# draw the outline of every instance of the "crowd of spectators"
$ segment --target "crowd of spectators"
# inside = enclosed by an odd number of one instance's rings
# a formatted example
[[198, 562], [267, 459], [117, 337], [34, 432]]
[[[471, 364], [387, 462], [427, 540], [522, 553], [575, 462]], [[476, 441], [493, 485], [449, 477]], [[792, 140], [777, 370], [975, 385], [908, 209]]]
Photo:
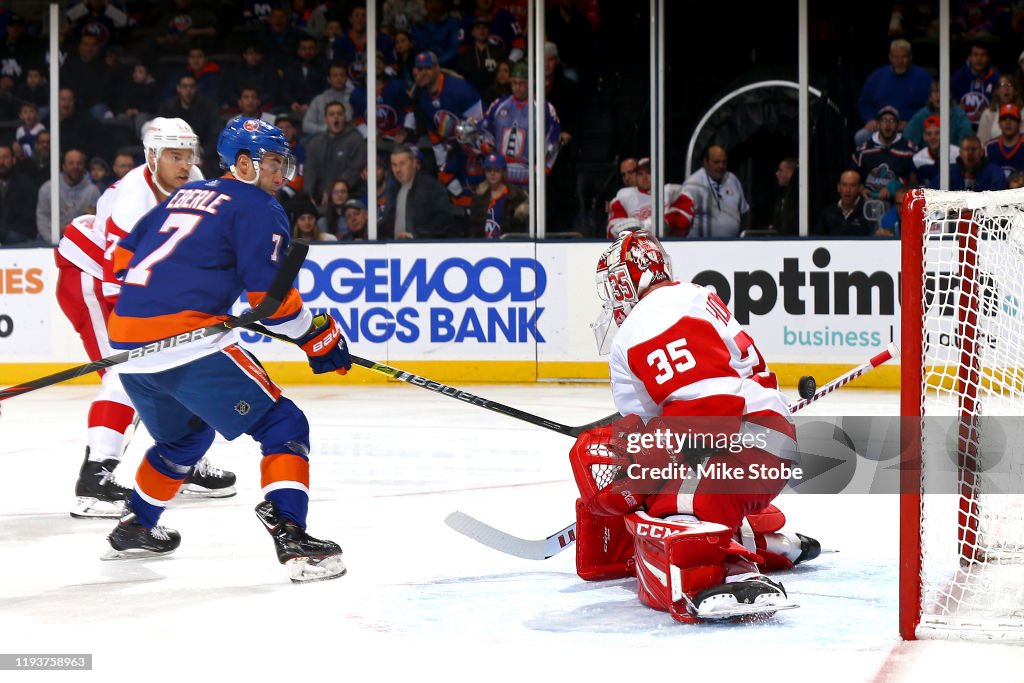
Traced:
[[[475, 236], [494, 238], [529, 230], [524, 214], [529, 144], [527, 118], [526, 3], [519, 0], [388, 0], [378, 5], [381, 26], [372, 63], [367, 56], [367, 12], [363, 2], [272, 0], [138, 2], [134, 0], [83, 0], [68, 3], [61, 18], [59, 115], [61, 156], [59, 220], [95, 209], [95, 196], [142, 159], [141, 130], [155, 116], [183, 118], [193, 129], [201, 142], [201, 170], [207, 177], [220, 173], [215, 140], [226, 119], [240, 113], [280, 125], [294, 148], [301, 172], [279, 196], [302, 233], [343, 240], [366, 239], [368, 111], [377, 113], [378, 210], [384, 235], [398, 238]], [[10, 144], [0, 146], [0, 245], [49, 241], [48, 48], [44, 16], [19, 16], [0, 6], [0, 136], [8, 121]], [[546, 170], [551, 174], [561, 148], [572, 141], [571, 126], [563, 129], [553, 102], [565, 101], [572, 117], [580, 108], [574, 88], [591, 54], [597, 0], [558, 0], [549, 7], [552, 29], [573, 61], [562, 63], [558, 42], [545, 44], [548, 136]], [[13, 205], [12, 182], [20, 201], [35, 196], [35, 216]], [[372, 104], [366, 88], [366, 71], [373, 67], [378, 86]]]
[[[47, 39], [43, 16], [20, 16], [0, 6], [0, 169], [0, 245], [50, 240], [49, 110], [56, 105], [60, 127], [59, 220], [94, 209], [95, 197], [141, 160], [140, 131], [156, 115], [187, 120], [202, 142], [201, 168], [206, 177], [220, 173], [214, 143], [225, 120], [239, 113], [279, 125], [293, 146], [300, 171], [279, 196], [303, 233], [338, 240], [365, 240], [367, 207], [375, 203], [382, 238], [507, 237], [529, 231], [529, 169], [539, 169], [546, 176], [548, 231], [572, 230], [573, 215], [558, 204], [578, 182], [571, 161], [582, 137], [582, 93], [591, 81], [600, 11], [598, 0], [548, 0], [544, 44], [545, 137], [543, 162], [531, 164], [525, 0], [386, 0], [378, 3], [380, 27], [372, 63], [367, 54], [367, 14], [363, 2], [339, 0], [72, 0], [63, 9], [60, 30], [60, 88], [57, 103], [49, 102]], [[940, 85], [934, 71], [915, 64], [912, 26], [928, 32], [927, 22], [894, 12], [887, 62], [867, 74], [851, 112], [850, 160], [836, 183], [835, 200], [810, 220], [812, 235], [899, 235], [891, 216], [898, 194], [916, 186], [938, 186]], [[1013, 174], [1024, 169], [1024, 148], [1020, 128], [1024, 57], [1011, 69], [992, 58], [991, 34], [962, 30], [961, 52], [951, 74], [951, 189], [981, 190], [1008, 187]], [[771, 202], [750, 207], [751, 194], [729, 168], [729, 149], [714, 143], [702, 152], [700, 168], [688, 178], [664, 185], [666, 235], [679, 238], [734, 237], [749, 229], [785, 236], [798, 235], [798, 164], [792, 156], [778, 157]], [[622, 174], [618, 194], [604, 203], [608, 216], [598, 218], [598, 231], [611, 236], [626, 218], [650, 222], [650, 162], [609, 149]], [[377, 197], [368, 196], [368, 154], [376, 157]], [[368, 151], [368, 122], [375, 111], [378, 147]], [[365, 80], [368, 68], [375, 69], [377, 86], [372, 107]]]

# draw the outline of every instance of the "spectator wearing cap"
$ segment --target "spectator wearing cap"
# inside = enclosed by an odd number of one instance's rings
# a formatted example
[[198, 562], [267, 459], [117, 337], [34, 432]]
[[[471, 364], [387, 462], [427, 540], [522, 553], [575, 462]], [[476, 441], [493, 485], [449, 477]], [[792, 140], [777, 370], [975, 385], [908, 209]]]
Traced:
[[[650, 191], [652, 181], [649, 158], [642, 158], [637, 163], [637, 168], [635, 185], [620, 189], [610, 204], [607, 228], [607, 237], [616, 238], [624, 226], [632, 224], [631, 218], [650, 226], [652, 211]], [[694, 216], [694, 198], [683, 192], [683, 186], [678, 184], [665, 184], [663, 197], [666, 234], [675, 237], [686, 237], [690, 232]], [[720, 147], [708, 152], [718, 158], [719, 150], [724, 154]], [[706, 217], [702, 217], [702, 225], [707, 222]], [[699, 196], [704, 196], [698, 191], [694, 191]], [[716, 175], [720, 167], [716, 164]]]
[[865, 125], [855, 136], [855, 144], [859, 146], [866, 142], [874, 132], [878, 130], [880, 123], [876, 115], [881, 108], [888, 105], [897, 108], [899, 120], [907, 120], [928, 101], [931, 76], [926, 70], [912, 63], [912, 48], [908, 40], [896, 39], [891, 42], [889, 52], [889, 64], [878, 68], [869, 75], [860, 93], [858, 107], [859, 114]]
[[951, 75], [950, 88], [952, 99], [959, 103], [966, 113], [974, 129], [978, 126], [981, 114], [993, 100], [999, 77], [999, 70], [991, 65], [989, 50], [987, 45], [975, 42], [971, 44], [967, 60]]
[[[526, 187], [529, 183], [530, 158], [533, 146], [529, 134], [529, 123], [530, 109], [528, 97], [528, 66], [522, 62], [513, 65], [511, 83], [512, 95], [493, 103], [484, 117], [484, 130], [486, 144], [503, 155], [508, 164], [508, 183]], [[560, 121], [554, 107], [550, 102], [546, 102], [545, 131], [545, 154], [544, 165], [546, 174], [550, 174], [560, 151], [559, 137], [561, 132]]]
[[[950, 165], [949, 182], [949, 190], [958, 191], [979, 191], [1001, 190], [1007, 187], [1006, 176], [998, 166], [983, 155], [983, 148], [977, 136], [970, 133], [961, 140], [959, 158]], [[928, 186], [938, 190], [940, 176], [936, 173], [930, 182]]]
[[[999, 116], [1000, 108], [1006, 104], [1013, 104], [1020, 108], [1024, 107], [1024, 100], [1021, 96], [1019, 85], [1015, 76], [1008, 74], [1001, 74], [997, 82], [993, 98], [989, 105], [981, 114], [977, 128], [977, 134], [983, 145], [987, 145], [989, 141], [1001, 135], [999, 124]], [[962, 136], [951, 138], [953, 139], [962, 139]]]
[[[925, 146], [914, 154], [913, 159], [917, 183], [921, 185], [929, 185], [933, 176], [938, 174], [940, 158], [941, 128], [939, 116], [933, 115], [926, 118], [924, 124], [924, 136]], [[957, 145], [949, 144], [949, 156], [950, 162], [954, 162], [959, 156], [959, 149]]]
[[[919, 148], [925, 146], [924, 135], [924, 120], [930, 116], [938, 116], [940, 112], [940, 84], [937, 79], [931, 83], [929, 100], [922, 108], [917, 111], [901, 132], [903, 136]], [[950, 101], [950, 108], [952, 127], [950, 134], [950, 140], [959, 141], [966, 135], [972, 133], [972, 125], [963, 109], [956, 102]], [[998, 126], [992, 135], [998, 135]], [[996, 120], [994, 114], [992, 120]]]
[[415, 118], [418, 125], [428, 136], [433, 147], [436, 166], [442, 168], [447, 158], [447, 144], [454, 142], [456, 127], [460, 121], [470, 119], [479, 123], [484, 117], [479, 94], [464, 80], [441, 72], [439, 57], [431, 51], [418, 53], [414, 62], [414, 79], [417, 91], [413, 98]]
[[507, 10], [502, 8], [493, 0], [476, 0], [474, 11], [464, 14], [460, 34], [460, 42], [465, 45], [472, 41], [471, 31], [475, 23], [482, 20], [487, 22], [489, 29], [489, 40], [507, 53], [509, 58], [512, 62], [517, 62], [523, 59], [526, 46], [525, 38], [514, 16]]
[[1000, 108], [999, 119], [1001, 135], [997, 138], [988, 142], [985, 148], [985, 156], [993, 163], [1000, 167], [1007, 178], [1013, 171], [1024, 170], [1024, 142], [1021, 135], [1021, 121], [1020, 108], [1014, 104], [1005, 104]]
[[470, 42], [462, 46], [456, 65], [458, 72], [480, 93], [487, 91], [494, 82], [499, 62], [507, 57], [507, 51], [490, 41], [490, 23], [485, 17], [477, 17], [472, 25]]
[[501, 154], [492, 152], [484, 157], [483, 164], [485, 179], [477, 188], [470, 212], [469, 227], [469, 236], [475, 238], [497, 239], [510, 232], [524, 232], [528, 230], [529, 210], [527, 193], [518, 187], [510, 187], [506, 182], [507, 163]]
[[302, 122], [302, 133], [305, 139], [327, 131], [325, 116], [326, 105], [330, 102], [340, 102], [344, 106], [346, 119], [352, 122], [353, 114], [351, 102], [351, 97], [356, 85], [348, 77], [348, 71], [343, 63], [333, 63], [328, 68], [327, 77], [328, 87], [317, 95], [311, 100]]
[[321, 229], [319, 223], [319, 212], [309, 196], [304, 193], [299, 193], [288, 205], [289, 218], [292, 228], [292, 239], [302, 239], [315, 242], [335, 242], [339, 239], [334, 235]]
[[368, 210], [366, 204], [360, 199], [353, 198], [346, 201], [342, 207], [344, 213], [344, 217], [347, 227], [347, 231], [339, 237], [339, 241], [363, 241], [368, 239]]
[[877, 114], [879, 126], [866, 142], [859, 146], [853, 156], [853, 163], [864, 180], [862, 190], [865, 199], [879, 199], [885, 202], [891, 201], [894, 184], [909, 184], [914, 171], [913, 158], [915, 148], [898, 132], [899, 124], [899, 112], [894, 106], [883, 106]]
[[444, 0], [426, 0], [424, 4], [426, 11], [426, 19], [412, 27], [412, 37], [417, 50], [433, 52], [440, 64], [447, 66], [454, 64], [457, 57], [460, 38], [460, 28], [459, 21], [446, 12]]
[[450, 203], [447, 192], [435, 178], [419, 171], [420, 163], [414, 150], [400, 145], [393, 150], [390, 157], [391, 172], [396, 182], [388, 187], [385, 208], [380, 223], [382, 239], [435, 239], [464, 237], [464, 213]]
[[344, 179], [352, 188], [358, 183], [360, 170], [366, 162], [367, 152], [365, 141], [353, 126], [348, 125], [343, 104], [339, 102], [331, 102], [326, 105], [325, 114], [327, 129], [310, 140], [307, 147], [304, 182], [304, 189], [318, 204], [323, 205], [329, 182], [338, 178]]

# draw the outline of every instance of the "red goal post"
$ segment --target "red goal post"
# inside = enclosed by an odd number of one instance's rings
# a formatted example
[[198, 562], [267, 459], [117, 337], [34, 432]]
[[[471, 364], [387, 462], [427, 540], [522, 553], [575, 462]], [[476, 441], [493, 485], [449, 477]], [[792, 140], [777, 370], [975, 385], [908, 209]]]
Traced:
[[1024, 445], [1018, 423], [1024, 413], [1024, 190], [979, 193], [914, 190], [906, 195], [902, 209], [902, 326], [901, 413], [903, 417], [900, 522], [900, 633], [904, 639], [936, 638], [1024, 640], [1024, 471], [1016, 444]]

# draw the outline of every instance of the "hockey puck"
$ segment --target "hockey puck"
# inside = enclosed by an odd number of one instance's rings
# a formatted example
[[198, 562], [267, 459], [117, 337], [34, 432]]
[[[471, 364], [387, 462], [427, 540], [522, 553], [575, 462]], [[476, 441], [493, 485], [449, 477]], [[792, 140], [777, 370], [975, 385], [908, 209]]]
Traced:
[[815, 379], [811, 376], [802, 376], [799, 381], [798, 388], [798, 392], [801, 398], [806, 399], [812, 398], [816, 391], [817, 387]]

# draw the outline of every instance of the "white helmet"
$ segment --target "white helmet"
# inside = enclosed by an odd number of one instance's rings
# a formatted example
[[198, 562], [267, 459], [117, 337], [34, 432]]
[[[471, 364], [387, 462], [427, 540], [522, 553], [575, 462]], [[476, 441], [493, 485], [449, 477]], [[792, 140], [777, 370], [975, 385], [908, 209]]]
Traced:
[[157, 178], [157, 168], [163, 149], [184, 149], [192, 151], [195, 158], [199, 156], [199, 139], [187, 122], [179, 118], [156, 117], [143, 125], [142, 130], [142, 139], [146, 157], [146, 164], [152, 174], [154, 183], [165, 194], [172, 192], [161, 186]]

